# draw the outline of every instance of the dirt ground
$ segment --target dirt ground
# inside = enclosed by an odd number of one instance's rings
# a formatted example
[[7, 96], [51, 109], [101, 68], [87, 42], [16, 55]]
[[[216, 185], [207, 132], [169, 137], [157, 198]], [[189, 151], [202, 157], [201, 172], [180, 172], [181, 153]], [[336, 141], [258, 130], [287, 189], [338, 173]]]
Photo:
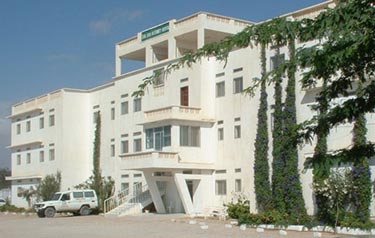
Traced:
[[[230, 221], [222, 221], [210, 219], [197, 218], [193, 218], [180, 214], [166, 215], [146, 214], [135, 216], [130, 216], [119, 218], [106, 218], [101, 215], [94, 215], [82, 217], [76, 217], [64, 215], [58, 215], [53, 218], [39, 218], [34, 215], [9, 214], [0, 213], [0, 237], [5, 238], [22, 238], [26, 237], [51, 238], [65, 237], [74, 238], [115, 238], [119, 237], [138, 238], [186, 238], [202, 237], [215, 238], [230, 238], [234, 237], [269, 238], [285, 237], [302, 238], [310, 238], [314, 237], [314, 232], [303, 232], [287, 231], [287, 235], [280, 235], [278, 230], [267, 230], [263, 233], [258, 233], [255, 229], [249, 228], [242, 230], [237, 226], [230, 227]], [[339, 237], [329, 233], [322, 233], [322, 237]]]

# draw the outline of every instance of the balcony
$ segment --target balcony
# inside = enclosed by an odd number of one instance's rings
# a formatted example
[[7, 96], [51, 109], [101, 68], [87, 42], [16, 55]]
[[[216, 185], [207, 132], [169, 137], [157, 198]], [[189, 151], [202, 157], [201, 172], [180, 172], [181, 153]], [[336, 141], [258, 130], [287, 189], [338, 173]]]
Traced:
[[212, 169], [214, 164], [202, 163], [196, 163], [182, 162], [178, 153], [174, 152], [151, 151], [149, 152], [145, 152], [129, 154], [124, 154], [120, 155], [121, 161], [121, 169], [131, 170], [158, 169]]
[[147, 124], [162, 121], [189, 121], [209, 123], [213, 123], [216, 121], [212, 118], [210, 118], [206, 116], [202, 115], [201, 109], [199, 108], [180, 106], [171, 106], [167, 107], [154, 110], [146, 111], [144, 112], [145, 118], [144, 116], [144, 120], [141, 124]]

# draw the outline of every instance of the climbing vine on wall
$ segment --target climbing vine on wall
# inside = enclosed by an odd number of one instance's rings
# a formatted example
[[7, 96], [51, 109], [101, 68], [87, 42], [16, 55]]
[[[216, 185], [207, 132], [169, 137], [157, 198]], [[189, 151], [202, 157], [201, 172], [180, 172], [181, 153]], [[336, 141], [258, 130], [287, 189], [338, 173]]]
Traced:
[[[296, 67], [289, 67], [287, 71], [288, 80], [286, 90], [286, 94], [285, 105], [283, 109], [283, 118], [284, 122], [282, 140], [282, 153], [285, 164], [284, 171], [284, 197], [287, 213], [293, 216], [299, 217], [303, 217], [307, 214], [303, 197], [298, 166], [298, 152], [297, 145], [293, 143], [288, 143], [288, 138], [294, 138], [295, 128], [297, 124], [296, 113], [296, 87], [295, 89], [296, 81]], [[288, 40], [289, 56], [289, 60], [294, 62], [295, 52], [295, 43], [294, 38]]]
[[[372, 185], [371, 178], [371, 174], [369, 164], [369, 158], [364, 156], [360, 157], [354, 158], [352, 173], [354, 187], [352, 195], [352, 202], [354, 206], [354, 212], [355, 218], [364, 223], [369, 220], [370, 216], [370, 211], [369, 209], [371, 201], [371, 189]], [[353, 144], [358, 146], [366, 144], [366, 135], [367, 131], [366, 124], [366, 119], [364, 114], [361, 114], [356, 120], [354, 124], [353, 133]], [[362, 87], [360, 83], [357, 90], [357, 94], [361, 93]]]
[[[260, 103], [258, 111], [258, 118], [256, 139], [255, 143], [254, 164], [254, 170], [255, 192], [258, 212], [267, 212], [272, 210], [272, 195], [270, 183], [270, 173], [268, 153], [269, 148], [268, 145], [269, 141], [268, 134], [268, 118], [267, 116], [268, 108], [266, 87], [266, 83], [264, 80], [261, 85], [260, 94]], [[266, 47], [263, 43], [261, 46], [261, 67], [262, 77], [265, 77], [266, 73]]]

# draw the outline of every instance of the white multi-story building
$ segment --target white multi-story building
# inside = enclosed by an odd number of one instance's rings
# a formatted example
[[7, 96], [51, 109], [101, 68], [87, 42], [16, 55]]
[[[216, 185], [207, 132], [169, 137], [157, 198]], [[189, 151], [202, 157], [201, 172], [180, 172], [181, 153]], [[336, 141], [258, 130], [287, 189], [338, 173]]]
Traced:
[[[110, 83], [88, 90], [62, 89], [12, 106], [12, 136], [10, 148], [12, 152], [12, 185], [12, 202], [18, 206], [27, 206], [26, 201], [17, 193], [22, 188], [35, 187], [45, 175], [62, 171], [62, 189], [68, 189], [88, 179], [92, 172], [95, 120], [99, 111], [101, 116], [101, 168], [104, 176], [110, 176], [115, 180], [116, 190], [133, 189], [133, 185], [142, 183], [147, 185], [157, 212], [202, 212], [210, 207], [221, 206], [240, 192], [250, 199], [251, 211], [256, 211], [255, 202], [253, 165], [259, 95], [252, 97], [242, 93], [243, 89], [251, 85], [253, 78], [260, 78], [260, 50], [256, 46], [232, 51], [225, 65], [214, 58], [205, 58], [189, 67], [184, 67], [166, 74], [162, 74], [154, 85], [147, 87], [144, 96], [138, 99], [131, 96], [143, 79], [177, 61], [187, 52], [196, 50], [207, 43], [215, 42], [239, 32], [247, 26], [256, 23], [203, 12], [178, 20], [172, 20], [139, 33], [134, 37], [116, 44], [116, 75]], [[305, 145], [299, 149], [299, 165], [306, 208], [310, 214], [315, 213], [311, 185], [312, 180], [311, 171], [302, 173], [304, 159], [313, 153], [313, 145]], [[309, 105], [313, 104], [318, 88], [305, 91], [297, 90], [297, 121], [308, 119], [312, 113]], [[329, 138], [329, 150], [351, 143], [351, 125], [336, 127]], [[296, 18], [313, 17], [334, 2], [330, 1], [291, 13], [285, 16]], [[144, 68], [124, 74], [129, 59], [144, 62]], [[368, 140], [375, 140], [374, 115], [368, 115]], [[274, 49], [267, 49], [267, 70], [273, 67], [272, 60], [275, 55]], [[270, 134], [272, 126], [270, 108], [268, 118]], [[281, 54], [288, 57], [287, 47], [281, 49]], [[268, 96], [268, 106], [273, 104], [273, 97]], [[268, 94], [273, 95], [273, 87], [269, 86]]]

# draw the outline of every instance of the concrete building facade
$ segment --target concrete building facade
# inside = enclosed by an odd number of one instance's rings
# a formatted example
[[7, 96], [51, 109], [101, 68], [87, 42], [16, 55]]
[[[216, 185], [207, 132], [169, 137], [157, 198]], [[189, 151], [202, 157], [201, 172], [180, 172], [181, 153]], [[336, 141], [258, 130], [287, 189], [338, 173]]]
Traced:
[[[126, 189], [135, 189], [134, 185], [147, 185], [157, 212], [164, 213], [171, 212], [200, 213], [212, 207], [220, 207], [241, 193], [250, 200], [251, 211], [256, 212], [254, 186], [254, 144], [256, 135], [259, 94], [252, 97], [241, 92], [260, 76], [260, 50], [256, 46], [232, 51], [226, 63], [218, 61], [214, 58], [205, 58], [189, 67], [184, 67], [159, 76], [153, 85], [146, 88], [144, 97], [132, 98], [132, 93], [137, 90], [143, 79], [179, 60], [186, 52], [195, 51], [205, 44], [219, 41], [227, 36], [235, 34], [254, 23], [209, 13], [202, 12], [179, 20], [172, 20], [146, 30], [129, 39], [116, 44], [116, 74], [112, 81], [99, 87], [88, 90], [63, 89], [14, 105], [10, 119], [12, 123], [12, 139], [10, 148], [12, 152], [12, 186], [12, 203], [18, 206], [27, 206], [26, 202], [19, 194], [20, 188], [35, 188], [45, 175], [62, 171], [62, 189], [66, 190], [85, 181], [91, 175], [95, 119], [100, 114], [102, 123], [101, 132], [101, 168], [104, 176], [109, 176], [115, 180], [116, 192]], [[303, 171], [303, 160], [313, 154], [313, 144], [299, 147], [299, 165], [304, 197], [309, 215], [315, 210], [311, 186], [312, 180], [311, 171]], [[308, 119], [312, 114], [311, 107], [319, 88], [308, 90], [297, 90], [297, 118], [299, 122]], [[329, 149], [350, 145], [352, 124], [336, 127], [329, 137]], [[314, 17], [325, 8], [333, 6], [333, 2], [330, 1], [285, 15], [292, 18]], [[375, 116], [371, 114], [368, 118], [368, 139], [375, 142]], [[129, 59], [144, 62], [144, 68], [125, 73]], [[266, 49], [267, 71], [273, 68], [274, 49]], [[273, 96], [268, 96], [270, 108], [268, 114], [269, 132], [271, 136]], [[288, 48], [281, 48], [281, 54], [288, 58]], [[268, 86], [268, 95], [273, 95], [273, 86]]]

